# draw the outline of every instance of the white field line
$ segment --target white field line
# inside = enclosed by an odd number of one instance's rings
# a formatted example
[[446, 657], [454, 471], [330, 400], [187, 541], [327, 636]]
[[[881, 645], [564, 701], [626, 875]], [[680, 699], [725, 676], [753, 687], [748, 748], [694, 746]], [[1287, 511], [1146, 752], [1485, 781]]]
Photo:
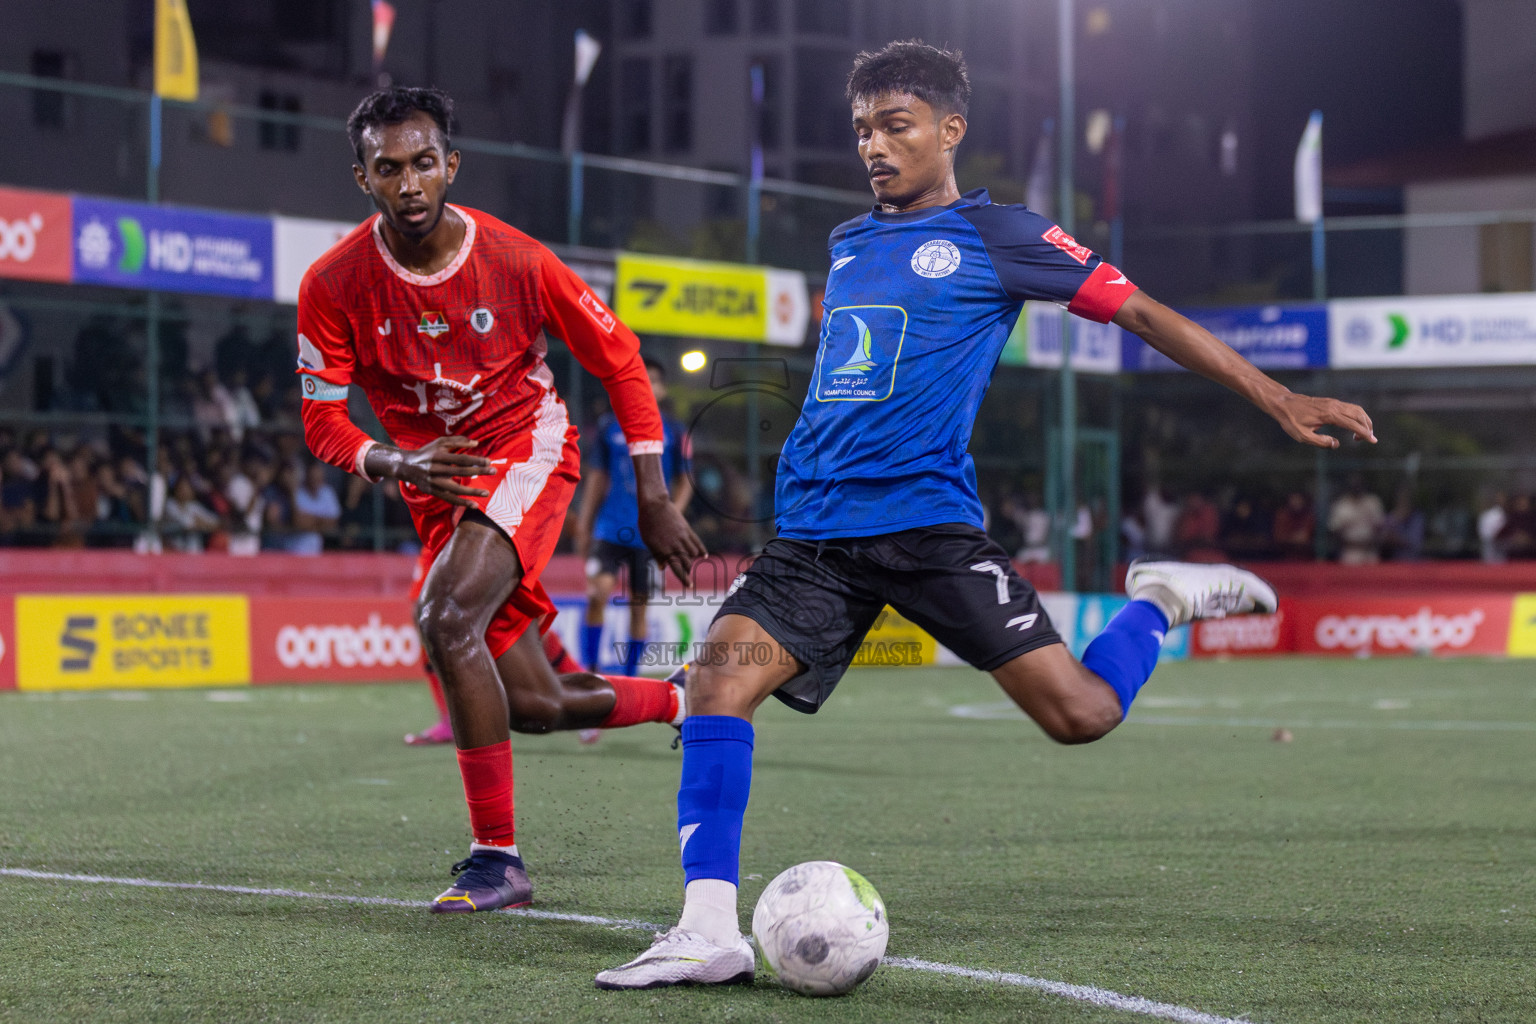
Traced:
[[[887, 967], [968, 979], [1013, 987], [1029, 988], [1064, 998], [1184, 1024], [1250, 1024], [1245, 1019], [1224, 1017], [1169, 1003], [1164, 1003], [1090, 986], [1076, 985], [1014, 973], [987, 971], [905, 957], [887, 957], [881, 962]], [[0, 876], [37, 880], [86, 883], [156, 889], [207, 891], [240, 895], [314, 900], [357, 905], [426, 909], [430, 903], [384, 897], [321, 893], [283, 888], [268, 888], [50, 872], [18, 868], [0, 868]], [[528, 918], [643, 931], [663, 931], [665, 926], [642, 921], [518, 908], [499, 912]]]
[[[1536, 722], [1518, 721], [1499, 721], [1412, 719], [1389, 720], [1285, 718], [1226, 716], [1139, 714], [1134, 709], [1124, 724], [1132, 725], [1288, 728], [1462, 732], [1536, 732]], [[1024, 713], [1010, 701], [950, 706], [947, 711], [950, 716], [970, 720], [1024, 720]]]

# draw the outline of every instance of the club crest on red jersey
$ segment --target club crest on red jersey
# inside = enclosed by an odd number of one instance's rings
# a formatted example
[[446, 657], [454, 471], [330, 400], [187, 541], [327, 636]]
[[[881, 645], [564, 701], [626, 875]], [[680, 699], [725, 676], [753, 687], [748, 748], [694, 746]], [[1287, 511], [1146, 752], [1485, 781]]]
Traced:
[[449, 330], [449, 326], [446, 318], [442, 313], [434, 311], [423, 311], [418, 326], [418, 333], [427, 335], [435, 339]]
[[472, 329], [481, 334], [488, 334], [494, 325], [495, 319], [493, 311], [489, 308], [481, 306], [472, 310], [469, 316], [469, 322]]

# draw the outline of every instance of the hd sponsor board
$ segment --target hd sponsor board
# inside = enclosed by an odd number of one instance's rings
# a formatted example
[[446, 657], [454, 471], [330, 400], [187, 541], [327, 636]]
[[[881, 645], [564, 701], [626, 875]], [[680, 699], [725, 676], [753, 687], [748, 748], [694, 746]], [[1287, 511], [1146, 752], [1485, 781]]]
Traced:
[[271, 218], [81, 197], [75, 197], [73, 212], [73, 280], [78, 283], [261, 299], [273, 298], [273, 228]]
[[1536, 364], [1536, 293], [1336, 300], [1330, 304], [1330, 365], [1336, 368], [1438, 367]]
[[797, 346], [803, 341], [809, 320], [809, 297], [803, 272], [736, 264], [620, 253], [617, 257], [612, 306], [619, 318], [635, 332]]
[[112, 595], [19, 595], [15, 598], [16, 680], [20, 690], [67, 690], [245, 684], [250, 681], [247, 598], [239, 595], [177, 594], [116, 594]]

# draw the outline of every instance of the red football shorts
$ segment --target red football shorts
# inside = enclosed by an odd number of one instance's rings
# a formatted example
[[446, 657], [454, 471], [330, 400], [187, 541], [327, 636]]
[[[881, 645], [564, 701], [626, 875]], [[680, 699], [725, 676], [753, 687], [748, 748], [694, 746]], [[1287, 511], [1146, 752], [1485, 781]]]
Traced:
[[[542, 414], [533, 431], [494, 451], [471, 450], [492, 460], [492, 474], [460, 481], [466, 485], [489, 490], [489, 497], [472, 497], [477, 507], [511, 539], [523, 569], [522, 579], [487, 628], [486, 641], [493, 659], [501, 657], [521, 636], [531, 622], [553, 621], [556, 608], [539, 580], [556, 547], [579, 476], [580, 457], [576, 428], [567, 424], [561, 402], [557, 421], [546, 424]], [[411, 595], [413, 603], [419, 597], [428, 571], [448, 542], [466, 509], [401, 485], [423, 547]]]

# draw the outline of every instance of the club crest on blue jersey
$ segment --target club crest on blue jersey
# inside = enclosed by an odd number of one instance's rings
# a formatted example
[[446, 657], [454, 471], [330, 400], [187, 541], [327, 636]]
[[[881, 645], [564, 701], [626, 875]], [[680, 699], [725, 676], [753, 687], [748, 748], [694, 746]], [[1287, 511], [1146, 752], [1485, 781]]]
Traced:
[[924, 278], [939, 278], [947, 276], [955, 272], [961, 264], [961, 252], [954, 243], [946, 239], [933, 239], [922, 244], [914, 252], [911, 259], [911, 269]]
[[818, 401], [883, 401], [894, 392], [897, 367], [907, 325], [907, 314], [902, 307], [893, 305], [842, 306], [830, 311], [824, 320], [818, 359], [815, 393]]

